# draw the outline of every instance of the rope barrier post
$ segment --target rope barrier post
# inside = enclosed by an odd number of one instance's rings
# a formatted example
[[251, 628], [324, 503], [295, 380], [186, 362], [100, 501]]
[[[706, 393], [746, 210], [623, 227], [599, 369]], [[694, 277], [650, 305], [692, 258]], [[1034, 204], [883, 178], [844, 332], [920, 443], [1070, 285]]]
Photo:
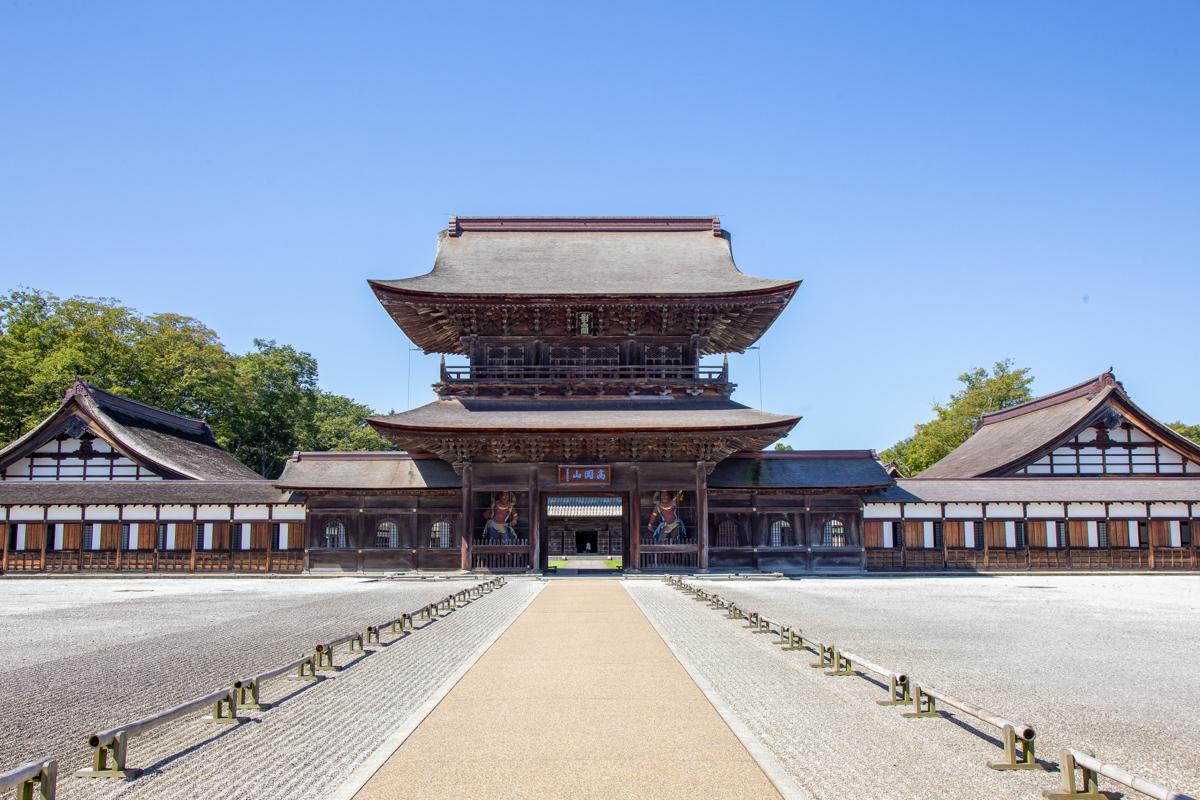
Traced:
[[787, 644], [782, 648], [786, 650], [798, 650], [804, 648], [804, 642], [802, 634], [789, 626], [787, 636]]
[[[1082, 767], [1077, 764], [1073, 754], [1069, 749], [1065, 749], [1061, 752], [1059, 765], [1061, 778], [1059, 791], [1043, 790], [1042, 795], [1049, 800], [1075, 800], [1079, 798], [1098, 800], [1105, 797], [1099, 790], [1097, 773]], [[1076, 772], [1077, 766], [1081, 771], [1082, 785], [1077, 781]]]
[[349, 646], [349, 652], [353, 654], [365, 653], [364, 639], [362, 634], [356, 634], [350, 639]]
[[126, 732], [121, 732], [112, 738], [111, 742], [93, 745], [92, 768], [75, 772], [75, 776], [86, 777], [98, 777], [135, 778], [142, 774], [142, 769], [126, 767], [126, 761], [128, 750], [128, 736]]
[[314, 658], [311, 656], [298, 663], [297, 673], [293, 678], [294, 680], [308, 682], [315, 682], [319, 679], [316, 673], [316, 666]]
[[828, 676], [851, 676], [855, 675], [852, 663], [849, 659], [834, 646], [832, 650], [834, 669], [823, 673]]
[[1002, 737], [1005, 761], [989, 762], [988, 766], [994, 770], [1045, 769], [1036, 761], [1034, 749], [1034, 736], [1024, 737], [1020, 736], [1012, 725], [1004, 725], [1002, 732]]
[[217, 699], [214, 704], [212, 717], [205, 721], [217, 724], [238, 724], [244, 720], [237, 716], [238, 703], [236, 690], [231, 689], [226, 695]]
[[329, 645], [318, 645], [315, 651], [315, 660], [314, 671], [318, 673], [328, 671], [335, 671], [332, 649]]
[[259, 682], [257, 678], [253, 678], [244, 683], [240, 682], [234, 686], [237, 693], [236, 704], [242, 708], [253, 710], [263, 710], [264, 706], [260, 703], [259, 690]]
[[18, 767], [0, 774], [0, 792], [15, 788], [17, 800], [34, 800], [35, 794], [43, 800], [55, 800], [57, 785], [57, 759], [46, 758], [39, 761], [29, 762]]
[[898, 676], [894, 673], [889, 676], [889, 699], [877, 701], [878, 705], [908, 705], [911, 701], [908, 682], [906, 676]]
[[814, 668], [834, 667], [834, 646], [826, 646], [818, 642], [816, 643], [817, 649], [818, 660], [809, 665]]
[[924, 693], [919, 685], [912, 686], [912, 693], [913, 711], [904, 713], [903, 716], [907, 718], [917, 718], [940, 717], [942, 716], [937, 707], [936, 700], [933, 696]]
[[745, 627], [750, 628], [756, 628], [758, 624], [758, 619], [759, 617], [758, 612], [751, 612], [746, 616], [747, 624]]

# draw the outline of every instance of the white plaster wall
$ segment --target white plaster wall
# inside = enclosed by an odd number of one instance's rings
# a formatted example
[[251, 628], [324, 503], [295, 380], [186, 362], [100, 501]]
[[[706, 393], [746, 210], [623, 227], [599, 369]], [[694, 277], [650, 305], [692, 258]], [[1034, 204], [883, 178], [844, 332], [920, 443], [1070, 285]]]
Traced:
[[199, 505], [196, 509], [196, 520], [208, 520], [225, 521], [231, 519], [231, 507], [228, 505]]
[[945, 517], [948, 519], [983, 519], [983, 506], [979, 503], [947, 503], [945, 506]]
[[43, 521], [44, 509], [42, 506], [33, 506], [23, 505], [11, 507], [9, 514], [9, 519], [15, 521]]
[[234, 520], [245, 520], [264, 521], [270, 518], [269, 505], [261, 504], [263, 505], [238, 505], [234, 506]]
[[1145, 503], [1109, 503], [1109, 517], [1116, 519], [1139, 519], [1147, 516]]
[[934, 503], [904, 503], [904, 519], [941, 519], [941, 508], [940, 504]]
[[1026, 507], [1026, 516], [1031, 519], [1061, 519], [1064, 515], [1064, 508], [1062, 503], [1029, 503]]
[[125, 505], [122, 512], [125, 520], [148, 520], [153, 521], [155, 518], [156, 510], [154, 506], [150, 505]]
[[46, 515], [47, 520], [54, 521], [79, 521], [83, 519], [83, 510], [82, 506], [68, 505], [52, 505], [47, 508]]
[[1023, 510], [1020, 503], [988, 503], [986, 507], [987, 516], [992, 519], [1008, 517], [1013, 518], [1019, 518], [1023, 517]]
[[1106, 514], [1105, 508], [1103, 503], [1069, 503], [1067, 509], [1067, 516], [1071, 518], [1104, 518]]
[[[290, 520], [303, 521], [306, 516], [306, 510], [304, 505], [300, 504], [286, 504], [273, 506], [272, 511], [273, 518], [277, 520]], [[898, 516], [898, 504], [880, 504], [882, 505], [893, 506], [897, 507], [897, 513], [891, 516]], [[874, 506], [867, 506], [866, 509], [870, 509]], [[873, 518], [869, 516], [865, 518]]]
[[115, 505], [90, 505], [84, 507], [84, 517], [86, 520], [109, 521], [117, 521], [120, 514], [119, 506]]
[[1154, 518], [1180, 518], [1188, 516], [1188, 507], [1186, 503], [1157, 503], [1150, 503], [1150, 516]]
[[189, 521], [193, 519], [193, 507], [189, 505], [165, 505], [160, 507], [160, 513], [159, 518], [163, 520], [170, 520]]

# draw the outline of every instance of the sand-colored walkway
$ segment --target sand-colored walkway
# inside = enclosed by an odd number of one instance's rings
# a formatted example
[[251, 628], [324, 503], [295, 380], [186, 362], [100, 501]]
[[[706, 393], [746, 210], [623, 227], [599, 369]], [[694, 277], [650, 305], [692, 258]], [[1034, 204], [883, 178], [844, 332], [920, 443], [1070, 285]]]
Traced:
[[651, 798], [656, 799], [779, 798], [771, 783], [616, 580], [553, 581], [487, 652], [356, 795], [356, 800], [391, 800], [395, 798]]

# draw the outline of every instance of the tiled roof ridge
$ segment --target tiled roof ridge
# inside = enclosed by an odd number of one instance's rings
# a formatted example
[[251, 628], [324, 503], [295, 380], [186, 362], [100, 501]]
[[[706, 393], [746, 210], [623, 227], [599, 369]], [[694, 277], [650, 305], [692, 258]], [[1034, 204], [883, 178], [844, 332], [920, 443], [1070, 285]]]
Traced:
[[109, 392], [81, 379], [77, 379], [64, 394], [64, 399], [75, 397], [88, 397], [103, 410], [109, 410], [138, 418], [150, 423], [169, 427], [194, 436], [203, 436], [215, 445], [215, 437], [210, 427], [204, 420], [170, 412], [146, 403]]
[[711, 231], [715, 237], [723, 235], [719, 216], [714, 215], [706, 216], [455, 216], [450, 216], [446, 233], [451, 236], [458, 236], [465, 232], [497, 232], [510, 231], [533, 232], [612, 231], [627, 232], [700, 231]]
[[728, 458], [790, 459], [851, 458], [877, 458], [877, 452], [872, 449], [847, 449], [845, 450], [801, 450], [779, 451], [770, 450], [764, 451], [740, 451], [732, 453]]
[[1056, 405], [1081, 397], [1091, 398], [1110, 387], [1122, 389], [1120, 382], [1115, 378], [1112, 366], [1107, 371], [1073, 386], [1038, 397], [1016, 406], [983, 414], [975, 430], [986, 425], [1020, 416], [1038, 410]]
[[438, 459], [434, 454], [412, 453], [401, 451], [393, 450], [389, 451], [295, 451], [290, 459], [295, 461], [308, 460], [331, 460], [354, 461], [390, 460], [397, 460], [401, 461]]

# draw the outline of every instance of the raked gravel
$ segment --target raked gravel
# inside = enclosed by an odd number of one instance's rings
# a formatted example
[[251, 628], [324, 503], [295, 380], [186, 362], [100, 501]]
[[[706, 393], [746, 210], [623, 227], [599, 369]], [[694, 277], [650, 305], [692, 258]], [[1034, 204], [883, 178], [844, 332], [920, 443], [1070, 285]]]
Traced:
[[[0, 738], [0, 769], [46, 754], [59, 758], [61, 773], [87, 766], [90, 756], [84, 737], [95, 730], [127, 722], [228, 685], [238, 678], [285, 663], [321, 641], [393, 617], [480, 582], [476, 579], [415, 581], [372, 580], [358, 578], [198, 579], [74, 579], [0, 581], [0, 702], [6, 735]], [[133, 740], [131, 764], [144, 766], [214, 734], [212, 725], [202, 729], [177, 724]], [[432, 630], [392, 649], [417, 661], [407, 669], [420, 691], [461, 657], [462, 647], [440, 650], [427, 665], [419, 660], [434, 637]], [[482, 635], [504, 621], [509, 600], [493, 601], [507, 591], [502, 589], [434, 627], [440, 630], [466, 626]], [[79, 793], [81, 779], [66, 777], [60, 795], [69, 798]], [[240, 771], [225, 771], [225, 787], [241, 782]], [[288, 738], [286, 727], [271, 725], [271, 735]], [[376, 654], [354, 670], [369, 671], [366, 662], [385, 662]], [[344, 722], [347, 714], [338, 711], [329, 721]], [[325, 758], [319, 750], [309, 754], [318, 762]], [[386, 697], [375, 690], [367, 697]]]
[[[1036, 727], [1039, 754], [1055, 761], [1062, 745], [1094, 750], [1098, 757], [1179, 791], [1200, 796], [1200, 692], [1196, 687], [1196, 667], [1200, 660], [1200, 577], [1160, 575], [1027, 575], [998, 577], [810, 578], [793, 581], [695, 580], [695, 584], [773, 619], [800, 626], [810, 638], [832, 643], [954, 695]], [[684, 645], [721, 677], [715, 683], [728, 689], [785, 751], [814, 737], [851, 736], [876, 755], [848, 754], [865, 769], [873, 765], [881, 781], [890, 782], [898, 769], [917, 782], [944, 776], [947, 788], [961, 784], [960, 758], [916, 758], [917, 736], [954, 734], [953, 747], [977, 750], [968, 763], [999, 753], [980, 739], [939, 720], [896, 721], [899, 712], [865, 703], [883, 693], [860, 679], [826, 678], [813, 668], [792, 669], [793, 655], [774, 650], [774, 637], [751, 635], [696, 601], [677, 602], [667, 587], [629, 582], [628, 586], [652, 613], [671, 614], [682, 628], [707, 636]], [[1022, 779], [977, 766], [966, 774], [1004, 796], [1015, 796]], [[808, 697], [759, 699], [743, 686], [770, 680], [770, 673], [782, 678], [775, 688], [812, 686]], [[717, 627], [690, 624], [699, 612]], [[729, 643], [728, 661], [721, 658], [721, 643]], [[842, 698], [866, 696], [842, 708]], [[1038, 785], [1047, 786], [1056, 776], [1044, 775]], [[838, 712], [816, 710], [830, 703]]]

